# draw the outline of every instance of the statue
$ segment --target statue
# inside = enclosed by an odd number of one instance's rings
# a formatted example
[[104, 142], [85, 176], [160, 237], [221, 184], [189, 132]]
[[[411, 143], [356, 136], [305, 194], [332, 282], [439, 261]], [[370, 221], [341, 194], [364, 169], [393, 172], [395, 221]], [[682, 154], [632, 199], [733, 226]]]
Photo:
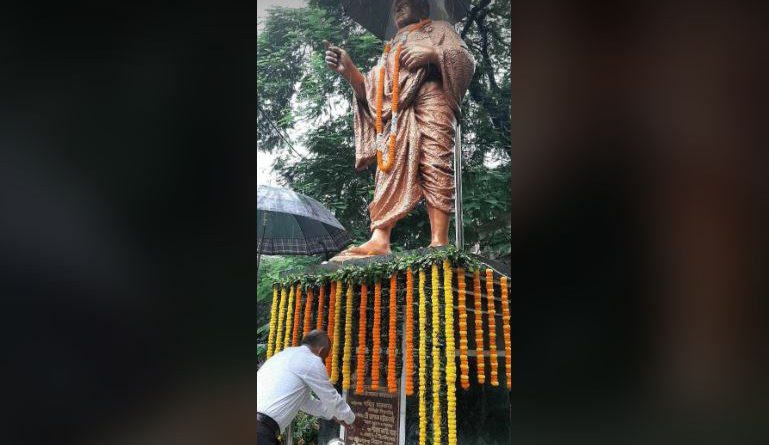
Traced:
[[371, 239], [361, 245], [347, 249], [332, 260], [390, 254], [390, 235], [395, 223], [406, 216], [424, 197], [429, 217], [431, 230], [431, 247], [448, 245], [449, 214], [453, 211], [454, 197], [453, 154], [456, 127], [460, 114], [460, 104], [474, 73], [474, 61], [465, 43], [449, 22], [431, 21], [428, 0], [394, 0], [390, 11], [398, 31], [386, 45], [380, 63], [363, 76], [346, 51], [325, 41], [325, 62], [330, 69], [344, 77], [354, 90], [353, 111], [354, 115], [355, 169], [362, 170], [377, 161], [374, 197], [369, 206], [372, 234]]

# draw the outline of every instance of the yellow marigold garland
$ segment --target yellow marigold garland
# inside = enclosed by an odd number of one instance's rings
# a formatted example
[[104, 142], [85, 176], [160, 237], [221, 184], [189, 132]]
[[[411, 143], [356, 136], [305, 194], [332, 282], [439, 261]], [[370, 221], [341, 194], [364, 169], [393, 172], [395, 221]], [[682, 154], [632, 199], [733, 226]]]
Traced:
[[351, 367], [352, 345], [352, 324], [353, 302], [353, 294], [354, 296], [352, 280], [347, 285], [347, 295], [345, 319], [345, 342], [344, 347], [342, 369], [343, 381], [342, 386], [344, 390], [348, 390], [350, 388], [351, 380]]
[[301, 319], [300, 318], [302, 313], [301, 309], [302, 297], [302, 290], [299, 284], [297, 284], [295, 294], [295, 305], [293, 325], [292, 338], [292, 346], [298, 346], [299, 342], [299, 338], [300, 326]]
[[474, 300], [475, 312], [474, 316], [475, 328], [476, 355], [477, 369], [477, 380], [479, 384], [485, 384], [485, 359], [483, 323], [482, 295], [481, 292], [479, 271], [477, 268], [474, 272]]
[[499, 386], [498, 371], [497, 340], [496, 342], [496, 323], [495, 316], [496, 314], [494, 292], [493, 270], [487, 267], [486, 272], [486, 281], [488, 305], [489, 344], [491, 369], [491, 386]]
[[317, 314], [317, 318], [316, 329], [323, 329], [323, 313], [325, 301], [325, 284], [321, 283], [318, 300]]
[[341, 335], [340, 331], [342, 300], [342, 284], [340, 280], [337, 280], [335, 291], [335, 301], [336, 299], [334, 314], [334, 335], [332, 347], [331, 377], [330, 380], [332, 384], [337, 384], [339, 377], [339, 348]]
[[307, 297], [305, 305], [304, 316], [304, 320], [302, 334], [302, 338], [311, 331], [312, 311], [314, 294], [312, 288], [308, 288], [306, 293]]
[[466, 294], [465, 271], [463, 268], [457, 268], [458, 294], [459, 327], [460, 341], [460, 374], [461, 386], [464, 390], [468, 390], [470, 386], [469, 374], [468, 353], [467, 317], [466, 304]]
[[397, 277], [394, 272], [390, 278], [390, 283], [389, 292], [390, 296], [389, 307], [389, 313], [388, 366], [387, 384], [389, 393], [397, 393], [396, 367], [397, 344]]
[[356, 393], [361, 394], [364, 392], [366, 368], [366, 346], [367, 312], [367, 285], [365, 282], [361, 284], [360, 293], [361, 294], [360, 301], [359, 330], [356, 363]]
[[289, 292], [289, 296], [286, 309], [286, 323], [284, 336], [283, 343], [283, 348], [286, 349], [291, 346], [290, 342], [291, 340], [294, 306], [295, 287], [290, 285]]
[[508, 288], [507, 277], [503, 276], [500, 278], [501, 284], [501, 292], [504, 336], [505, 348], [505, 362], [506, 384], [506, 389], [511, 390], [511, 369], [512, 361], [511, 338], [511, 319], [508, 298]]
[[433, 263], [431, 268], [432, 276], [432, 381], [433, 403], [433, 444], [441, 444], [441, 418], [440, 401], [441, 379], [441, 364], [439, 343], [440, 325], [440, 285], [437, 264]]
[[445, 321], [446, 363], [447, 407], [447, 427], [448, 445], [457, 445], [456, 407], [456, 355], [454, 329], [454, 307], [452, 283], [452, 268], [449, 260], [443, 260], [444, 282], [444, 311]]
[[373, 343], [372, 350], [371, 377], [371, 389], [375, 391], [378, 390], [379, 384], [380, 365], [381, 343], [381, 282], [378, 276], [375, 283], [374, 302], [374, 314], [372, 334], [372, 339]]
[[404, 371], [406, 379], [405, 384], [405, 392], [407, 396], [412, 396], [414, 391], [413, 372], [413, 333], [414, 329], [413, 308], [413, 276], [411, 267], [408, 267], [406, 273], [406, 310], [405, 345], [404, 358], [405, 360]]
[[273, 296], [271, 308], [271, 313], [269, 325], [269, 332], [267, 349], [266, 356], [268, 360], [273, 354], [274, 348], [274, 343], [276, 331], [276, 322], [278, 306], [278, 291], [277, 286], [273, 286]]
[[419, 305], [418, 309], [419, 315], [419, 368], [418, 372], [419, 382], [419, 445], [426, 445], [427, 439], [427, 424], [426, 401], [426, 379], [427, 363], [426, 340], [427, 332], [426, 325], [427, 321], [426, 310], [426, 298], [424, 289], [426, 278], [426, 274], [424, 269], [419, 269], [419, 285], [418, 289], [419, 295]]
[[[336, 282], [332, 281], [330, 285], [329, 301], [328, 318], [328, 324], [327, 333], [330, 339], [334, 340], [334, 330], [336, 297]], [[332, 373], [332, 356], [333, 355], [329, 354], [326, 359], [326, 365], [327, 373], [329, 376], [329, 380]]]
[[282, 345], [283, 336], [283, 332], [285, 317], [285, 309], [287, 302], [287, 291], [284, 286], [281, 290], [281, 295], [279, 307], [278, 312], [278, 319], [276, 335], [276, 342], [273, 354], [276, 354], [281, 351]]

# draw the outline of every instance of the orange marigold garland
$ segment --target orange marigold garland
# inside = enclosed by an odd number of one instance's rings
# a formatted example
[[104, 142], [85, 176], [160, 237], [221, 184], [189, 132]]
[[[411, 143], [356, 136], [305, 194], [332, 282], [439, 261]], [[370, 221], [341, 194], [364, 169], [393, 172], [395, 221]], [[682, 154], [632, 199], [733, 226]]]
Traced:
[[299, 337], [301, 317], [302, 313], [301, 309], [302, 297], [302, 290], [299, 283], [297, 284], [295, 294], [295, 306], [293, 326], [292, 337], [292, 346], [298, 346], [299, 342]]
[[[336, 282], [332, 281], [330, 287], [329, 301], [328, 318], [328, 326], [327, 333], [329, 338], [333, 340], [335, 332], [334, 331], [334, 324], [335, 320], [334, 316], [336, 301]], [[327, 373], [329, 376], [329, 380], [332, 373], [332, 356], [333, 355], [329, 354], [326, 359], [326, 365]]]
[[345, 319], [345, 331], [343, 356], [342, 367], [342, 375], [343, 381], [342, 386], [343, 390], [349, 390], [351, 383], [351, 368], [352, 346], [352, 325], [353, 303], [353, 298], [354, 294], [352, 281], [348, 281], [347, 289]]
[[269, 332], [267, 349], [266, 356], [268, 360], [273, 354], [275, 345], [274, 342], [276, 333], [277, 325], [277, 314], [279, 302], [278, 292], [278, 288], [275, 284], [273, 287], [273, 296], [271, 308], [271, 313], [269, 325]]
[[425, 296], [425, 273], [424, 269], [419, 269], [419, 445], [425, 445], [427, 442], [427, 361], [427, 302]]
[[511, 388], [511, 368], [512, 362], [511, 339], [511, 319], [508, 298], [508, 288], [507, 277], [503, 276], [500, 278], [501, 290], [502, 308], [505, 351], [505, 363], [506, 387], [509, 391]]
[[285, 318], [285, 310], [287, 302], [287, 291], [285, 287], [282, 287], [281, 291], [281, 295], [279, 307], [278, 312], [278, 318], [275, 347], [273, 353], [276, 354], [281, 351], [282, 346], [283, 342], [283, 334]]
[[371, 389], [375, 391], [378, 390], [379, 384], [379, 375], [381, 347], [381, 341], [380, 337], [381, 333], [381, 281], [378, 276], [375, 283], [374, 302], [374, 315], [372, 333], [372, 339], [373, 343], [372, 350], [371, 375]]
[[323, 329], [323, 313], [325, 301], [325, 284], [321, 283], [318, 300], [317, 314], [317, 318], [316, 329]]
[[463, 268], [457, 268], [458, 294], [459, 327], [460, 341], [460, 375], [461, 385], [464, 390], [468, 390], [470, 386], [469, 374], [468, 353], [467, 317], [466, 304], [466, 294], [465, 271]]
[[311, 329], [312, 313], [313, 301], [314, 295], [313, 290], [311, 287], [307, 289], [306, 295], [307, 295], [305, 306], [304, 315], [303, 321], [304, 319], [302, 334], [302, 338], [308, 333], [309, 333]]
[[427, 328], [426, 303], [425, 288], [426, 274], [424, 269], [419, 269], [419, 285], [418, 289], [419, 295], [419, 305], [418, 309], [419, 315], [419, 368], [418, 372], [419, 384], [419, 445], [426, 445], [427, 441], [426, 386], [427, 359], [426, 346]]
[[452, 268], [450, 263], [447, 259], [443, 261], [444, 281], [444, 314], [445, 318], [446, 366], [447, 404], [447, 427], [448, 445], [457, 445], [456, 405], [456, 357], [454, 323], [454, 305], [452, 283]]
[[366, 369], [366, 345], [367, 311], [367, 285], [365, 282], [361, 284], [360, 293], [360, 306], [357, 354], [356, 361], [356, 393], [361, 394], [364, 392], [364, 388]]
[[377, 114], [376, 115], [375, 128], [377, 135], [377, 165], [380, 171], [387, 173], [391, 170], [394, 164], [395, 146], [397, 130], [399, 95], [399, 86], [400, 54], [407, 37], [410, 32], [418, 29], [431, 22], [428, 18], [408, 27], [407, 32], [401, 35], [400, 40], [395, 50], [392, 80], [391, 117], [390, 128], [390, 136], [388, 140], [388, 154], [386, 163], [383, 159], [383, 148], [378, 147], [383, 145], [382, 105], [384, 93], [385, 67], [387, 58], [392, 46], [390, 42], [385, 43], [384, 50], [380, 60], [380, 66], [377, 86], [376, 107]]
[[291, 346], [291, 337], [292, 331], [294, 306], [295, 292], [295, 286], [290, 286], [289, 294], [289, 298], [287, 303], [286, 312], [286, 324], [283, 342], [283, 348], [286, 349]]
[[498, 371], [497, 340], [496, 342], [496, 322], [495, 318], [496, 314], [494, 293], [493, 270], [487, 267], [486, 272], [486, 281], [488, 305], [489, 342], [491, 370], [491, 386], [499, 386]]
[[389, 308], [389, 321], [388, 360], [388, 370], [387, 381], [389, 393], [397, 393], [397, 387], [396, 373], [397, 341], [397, 277], [394, 272], [390, 278], [390, 284], [389, 291], [390, 295]]
[[433, 408], [433, 444], [441, 444], [441, 413], [440, 406], [441, 376], [441, 365], [439, 340], [440, 330], [440, 287], [438, 269], [437, 264], [433, 263], [431, 268], [432, 276], [432, 376]]
[[475, 312], [474, 316], [475, 328], [476, 355], [477, 367], [477, 380], [479, 384], [485, 384], [485, 359], [483, 323], [482, 295], [481, 293], [479, 269], [477, 269], [473, 272], [474, 278], [474, 302]]
[[335, 291], [335, 299], [336, 301], [334, 311], [334, 335], [332, 345], [331, 377], [330, 380], [332, 384], [337, 384], [339, 377], [339, 352], [341, 333], [340, 331], [341, 327], [342, 289], [342, 282], [337, 279]]
[[405, 384], [405, 392], [407, 396], [412, 396], [414, 391], [413, 372], [413, 333], [414, 329], [413, 308], [413, 277], [411, 267], [408, 267], [406, 273], [406, 309], [405, 344], [404, 358], [405, 360], [404, 371], [406, 379]]

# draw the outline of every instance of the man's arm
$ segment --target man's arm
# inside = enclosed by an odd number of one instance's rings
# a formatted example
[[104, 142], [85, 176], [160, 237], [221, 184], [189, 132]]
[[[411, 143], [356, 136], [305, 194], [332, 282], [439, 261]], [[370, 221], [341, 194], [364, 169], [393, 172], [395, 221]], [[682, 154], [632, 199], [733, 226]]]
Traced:
[[327, 413], [322, 402], [313, 398], [309, 398], [300, 408], [300, 410], [312, 416], [320, 417], [330, 421], [331, 418]]
[[316, 395], [319, 400], [315, 403], [308, 409], [317, 411], [318, 406], [323, 411], [323, 415], [319, 416], [329, 419], [335, 417], [343, 421], [348, 424], [352, 424], [355, 420], [355, 416], [347, 403], [342, 398], [335, 388], [330, 384], [324, 365], [323, 367], [319, 360], [316, 366], [311, 366], [305, 374], [301, 376], [304, 381]]

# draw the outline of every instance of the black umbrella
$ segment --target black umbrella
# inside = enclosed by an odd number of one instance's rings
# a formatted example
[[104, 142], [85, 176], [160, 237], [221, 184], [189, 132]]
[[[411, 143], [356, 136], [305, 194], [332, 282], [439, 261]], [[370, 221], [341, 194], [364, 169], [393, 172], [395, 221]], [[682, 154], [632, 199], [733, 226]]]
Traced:
[[340, 251], [352, 241], [348, 233], [331, 212], [314, 199], [284, 188], [269, 186], [258, 186], [257, 191], [257, 270], [260, 255], [310, 255]]
[[[395, 34], [396, 28], [391, 16], [391, 10], [392, 0], [340, 0], [345, 14], [382, 40], [386, 40]], [[434, 20], [442, 20], [454, 24], [466, 16], [470, 8], [470, 0], [429, 0], [430, 8], [430, 18]]]

